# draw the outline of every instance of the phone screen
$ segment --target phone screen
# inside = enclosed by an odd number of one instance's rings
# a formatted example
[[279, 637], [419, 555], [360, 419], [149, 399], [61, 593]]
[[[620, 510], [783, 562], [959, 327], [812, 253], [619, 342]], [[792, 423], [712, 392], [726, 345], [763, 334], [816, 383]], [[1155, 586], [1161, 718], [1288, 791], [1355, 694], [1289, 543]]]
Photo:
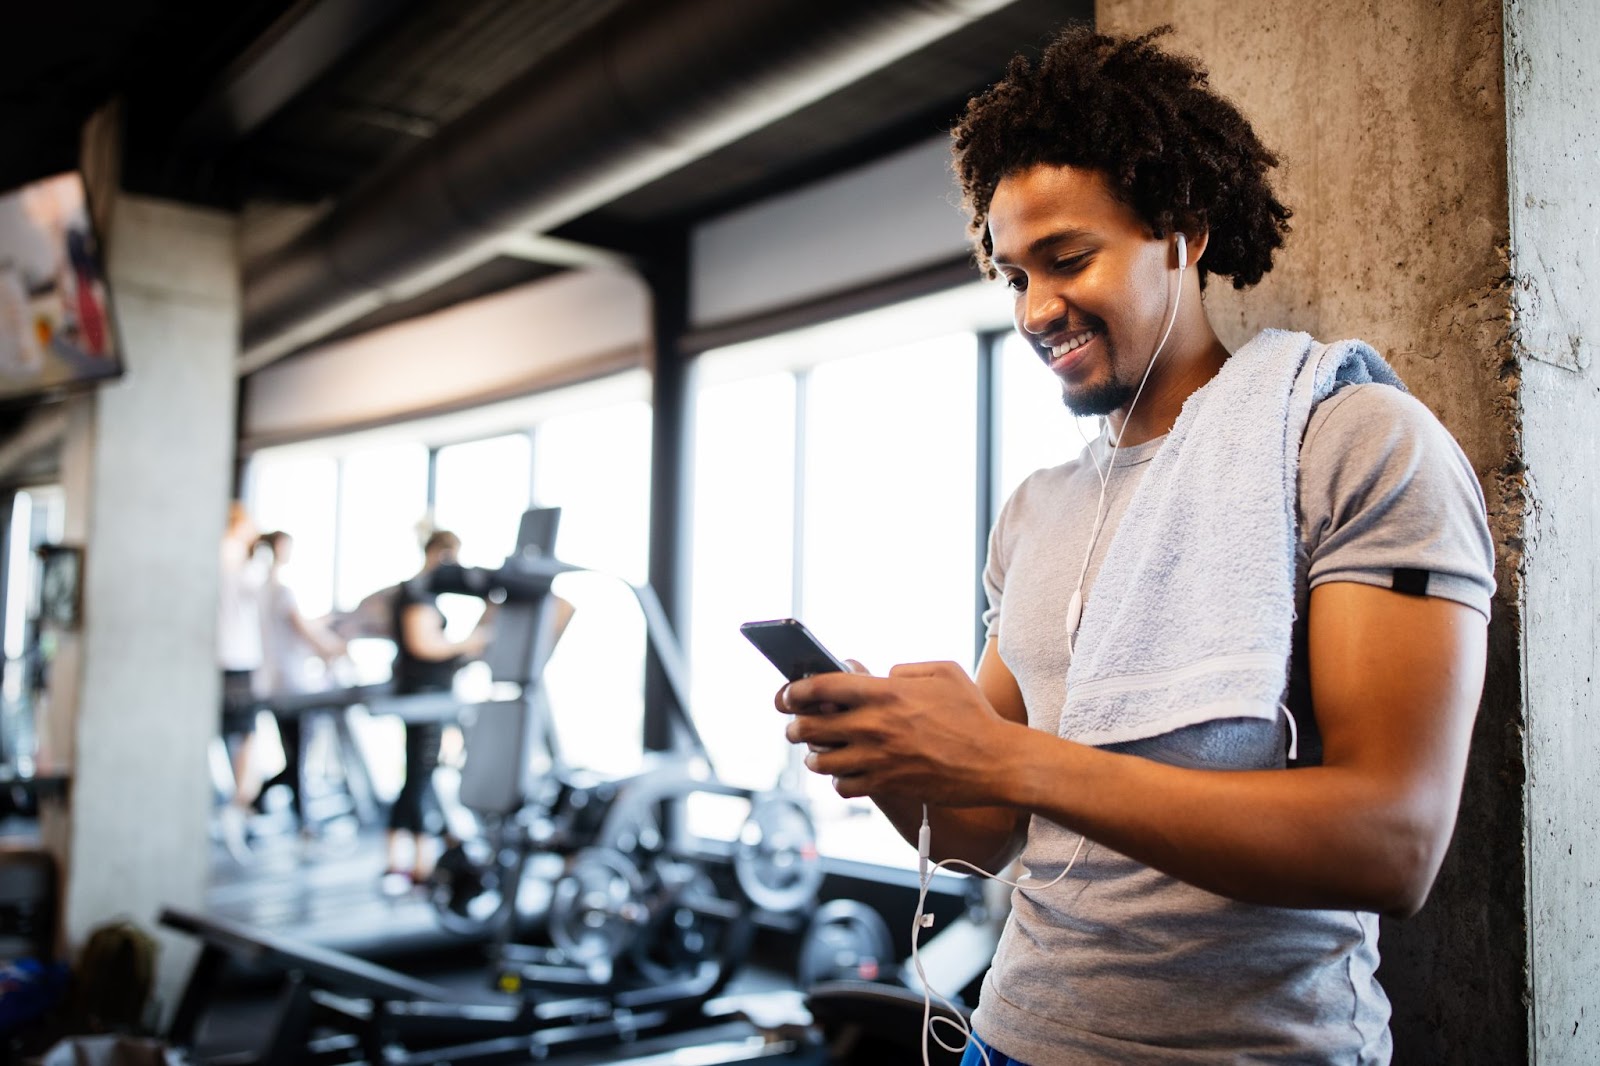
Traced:
[[848, 672], [848, 667], [825, 648], [803, 624], [791, 618], [744, 623], [740, 628], [745, 637], [773, 663], [787, 680], [793, 681], [816, 674], [834, 672]]

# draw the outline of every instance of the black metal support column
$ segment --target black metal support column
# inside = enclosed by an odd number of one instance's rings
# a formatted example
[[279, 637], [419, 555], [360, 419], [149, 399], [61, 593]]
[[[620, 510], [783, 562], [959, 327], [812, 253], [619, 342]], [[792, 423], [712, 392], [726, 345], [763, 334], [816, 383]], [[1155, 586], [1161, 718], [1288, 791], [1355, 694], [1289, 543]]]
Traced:
[[248, 379], [240, 379], [236, 384], [233, 398], [234, 408], [234, 419], [232, 441], [230, 500], [244, 501], [249, 487], [250, 457], [242, 452], [239, 445], [245, 423], [245, 415], [247, 407]]
[[[10, 561], [12, 554], [13, 538], [21, 534], [26, 545], [28, 530], [15, 530], [13, 521], [17, 491], [0, 492], [0, 686], [4, 683], [7, 667], [3, 641], [10, 604]], [[15, 753], [0, 746], [0, 762], [8, 762], [14, 759]]]
[[425, 504], [431, 528], [437, 528], [437, 521], [435, 513], [437, 495], [439, 447], [433, 446], [428, 449], [426, 471]]
[[[673, 629], [682, 640], [686, 635], [688, 614], [687, 562], [692, 485], [693, 396], [690, 361], [681, 344], [688, 328], [689, 262], [687, 233], [679, 232], [657, 243], [643, 261], [643, 273], [652, 293], [653, 370], [652, 385], [652, 459], [648, 575]], [[645, 685], [644, 742], [648, 750], [668, 750], [675, 740], [666, 703], [673, 698], [659, 662], [653, 654], [647, 656]]]
[[981, 660], [987, 637], [981, 618], [988, 603], [982, 574], [987, 561], [988, 536], [996, 518], [995, 485], [998, 475], [1000, 422], [998, 416], [998, 405], [996, 365], [1004, 335], [990, 332], [977, 335], [975, 395], [977, 431], [976, 436], [976, 487], [975, 642], [975, 667]]

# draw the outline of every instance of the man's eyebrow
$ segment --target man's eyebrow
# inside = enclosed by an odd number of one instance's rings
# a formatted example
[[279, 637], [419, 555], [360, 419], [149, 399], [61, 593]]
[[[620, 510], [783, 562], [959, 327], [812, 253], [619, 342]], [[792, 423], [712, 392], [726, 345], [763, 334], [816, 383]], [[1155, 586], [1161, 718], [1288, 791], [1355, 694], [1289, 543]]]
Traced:
[[[1036, 255], [1062, 244], [1095, 239], [1095, 234], [1087, 230], [1075, 228], [1067, 228], [1044, 235], [1031, 242], [1027, 248], [1027, 255]], [[995, 262], [1008, 263], [1012, 260], [997, 250], [990, 258]]]

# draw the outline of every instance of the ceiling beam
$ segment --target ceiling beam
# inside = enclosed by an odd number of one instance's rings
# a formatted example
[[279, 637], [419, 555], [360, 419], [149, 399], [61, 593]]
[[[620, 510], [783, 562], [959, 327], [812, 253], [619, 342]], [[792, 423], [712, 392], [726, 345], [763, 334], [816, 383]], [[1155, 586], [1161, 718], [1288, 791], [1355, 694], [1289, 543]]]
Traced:
[[217, 82], [202, 96], [199, 105], [179, 124], [177, 141], [182, 146], [225, 147], [244, 140], [297, 97], [317, 83], [386, 27], [396, 23], [418, 0], [302, 0], [280, 17], [252, 46], [225, 70]]
[[1006, 5], [1009, 0], [778, 0], [746, 5], [717, 0], [651, 0], [592, 30], [550, 63], [537, 65], [365, 182], [293, 242], [244, 268], [244, 367], [246, 373], [318, 339], [379, 305], [406, 298], [499, 254], [507, 234], [544, 233], [808, 105]]
[[514, 233], [502, 238], [498, 250], [500, 254], [532, 262], [562, 267], [618, 267], [631, 268], [635, 266], [634, 260], [625, 254], [595, 245], [546, 235], [530, 233]]

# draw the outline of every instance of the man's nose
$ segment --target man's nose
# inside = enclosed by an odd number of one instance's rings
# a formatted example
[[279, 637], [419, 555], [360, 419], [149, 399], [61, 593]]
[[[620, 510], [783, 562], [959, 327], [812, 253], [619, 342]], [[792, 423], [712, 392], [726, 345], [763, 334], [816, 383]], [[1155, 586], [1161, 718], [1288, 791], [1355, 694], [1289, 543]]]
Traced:
[[1021, 326], [1027, 333], [1038, 335], [1047, 332], [1066, 315], [1066, 301], [1059, 293], [1042, 291], [1038, 288], [1030, 288], [1024, 293]]

